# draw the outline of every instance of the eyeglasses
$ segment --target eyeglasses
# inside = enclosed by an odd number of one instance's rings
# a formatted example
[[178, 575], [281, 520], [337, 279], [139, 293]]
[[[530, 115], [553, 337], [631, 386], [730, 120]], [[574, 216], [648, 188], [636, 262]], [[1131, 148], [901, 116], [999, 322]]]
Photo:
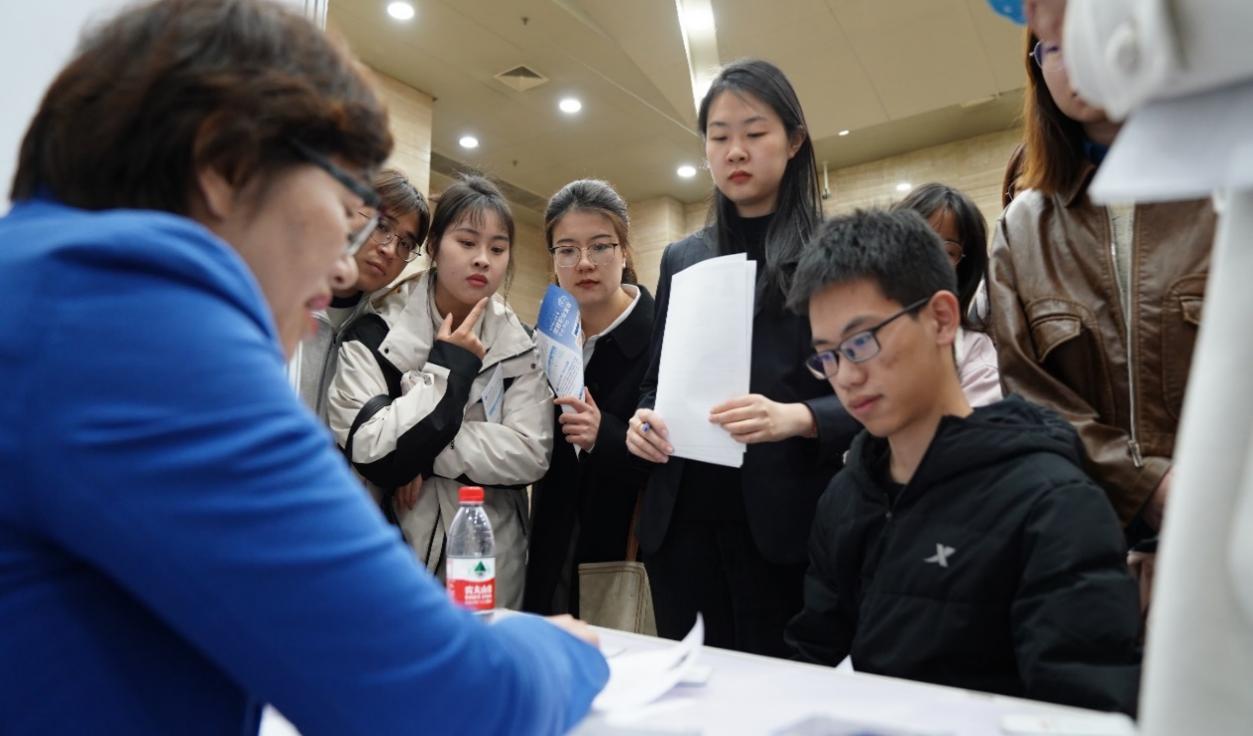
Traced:
[[[390, 245], [394, 247], [396, 255], [406, 262], [411, 262], [418, 257], [420, 250], [420, 245], [407, 235], [400, 232], [395, 222], [388, 216], [379, 216], [377, 228], [373, 231], [373, 239], [378, 245], [385, 246]], [[358, 212], [362, 217], [370, 217], [366, 212]]]
[[582, 258], [582, 254], [586, 251], [588, 262], [599, 267], [612, 263], [614, 250], [619, 247], [618, 243], [593, 243], [585, 249], [574, 246], [561, 246], [549, 249], [554, 258], [555, 265], [560, 268], [572, 268], [578, 265]]
[[[377, 209], [379, 205], [379, 195], [368, 185], [362, 182], [335, 164], [326, 157], [297, 140], [292, 139], [289, 143], [295, 152], [308, 162], [320, 168], [360, 199], [369, 207]], [[379, 215], [376, 214], [356, 231], [347, 235], [346, 252], [347, 256], [353, 256], [367, 240], [379, 224]]]
[[1064, 64], [1060, 45], [1054, 43], [1046, 44], [1041, 41], [1037, 41], [1030, 54], [1034, 61], [1042, 70], [1051, 71], [1055, 71], [1061, 68]]
[[946, 255], [950, 261], [955, 269], [965, 256], [964, 249], [961, 243], [956, 241], [946, 239], [942, 241]]
[[816, 379], [825, 380], [836, 374], [841, 357], [853, 363], [862, 363], [871, 359], [879, 354], [881, 347], [876, 335], [879, 331], [898, 318], [919, 310], [929, 302], [932, 297], [927, 297], [909, 305], [870, 328], [855, 334], [840, 343], [834, 351], [822, 351], [808, 357], [805, 361], [805, 366]]

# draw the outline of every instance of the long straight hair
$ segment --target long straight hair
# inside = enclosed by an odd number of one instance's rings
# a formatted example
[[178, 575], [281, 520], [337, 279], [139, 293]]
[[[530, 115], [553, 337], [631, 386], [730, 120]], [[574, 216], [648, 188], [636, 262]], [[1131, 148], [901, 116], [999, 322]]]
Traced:
[[1085, 135], [1081, 124], [1066, 116], [1055, 103], [1040, 68], [1030, 54], [1038, 39], [1029, 30], [1026, 34], [1026, 50], [1027, 88], [1024, 98], [1024, 153], [1016, 190], [1036, 189], [1049, 196], [1064, 192], [1075, 186], [1083, 172], [1085, 161], [1083, 146]]
[[[702, 138], [706, 138], [709, 112], [712, 102], [724, 93], [747, 94], [768, 105], [782, 120], [789, 142], [800, 136], [802, 142], [796, 154], [788, 161], [779, 185], [775, 214], [767, 231], [764, 252], [764, 279], [759, 279], [758, 298], [785, 300], [791, 279], [805, 244], [820, 222], [822, 215], [820, 191], [813, 145], [799, 100], [792, 85], [780, 69], [765, 60], [748, 59], [735, 62], [725, 67], [714, 80], [700, 104], [698, 122]], [[707, 223], [713, 228], [719, 253], [731, 253], [744, 250], [740, 234], [733, 232], [731, 226], [737, 216], [734, 203], [715, 187]]]

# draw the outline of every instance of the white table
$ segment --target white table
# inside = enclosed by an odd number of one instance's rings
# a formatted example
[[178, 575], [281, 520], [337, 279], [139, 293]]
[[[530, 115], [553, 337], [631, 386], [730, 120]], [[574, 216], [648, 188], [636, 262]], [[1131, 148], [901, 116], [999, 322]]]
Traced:
[[[1030, 715], [1107, 719], [1091, 711], [835, 669], [704, 646], [699, 663], [713, 668], [707, 683], [699, 686], [681, 685], [656, 702], [624, 718], [592, 713], [572, 732], [577, 736], [626, 736], [630, 734], [769, 734], [813, 715], [827, 715], [881, 726], [911, 729], [919, 733], [958, 736], [1003, 736], [1002, 717], [1014, 715]], [[597, 628], [604, 649], [610, 653], [648, 650], [675, 644], [667, 640]], [[272, 709], [266, 709], [259, 736], [298, 736], [298, 732]], [[1135, 735], [1129, 725], [1123, 733]]]
[[[968, 736], [1002, 736], [1001, 719], [1008, 715], [1045, 715], [1057, 718], [1110, 719], [1090, 711], [836, 669], [707, 647], [703, 648], [699, 662], [713, 668], [708, 682], [700, 686], [681, 685], [655, 703], [632, 715], [628, 721], [593, 713], [573, 732], [579, 736], [644, 733], [725, 734], [769, 734], [810, 716], [819, 714], [929, 733]], [[645, 650], [672, 644], [664, 640], [598, 628], [605, 649]]]

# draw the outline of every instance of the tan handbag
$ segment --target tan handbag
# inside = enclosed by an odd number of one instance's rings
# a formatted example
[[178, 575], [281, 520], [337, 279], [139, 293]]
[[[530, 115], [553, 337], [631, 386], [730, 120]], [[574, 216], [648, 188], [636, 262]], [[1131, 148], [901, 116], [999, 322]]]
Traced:
[[636, 561], [638, 554], [638, 542], [635, 531], [640, 512], [640, 503], [638, 499], [630, 527], [625, 560], [616, 562], [586, 563], [578, 565], [579, 585], [579, 611], [581, 619], [593, 625], [624, 631], [656, 636], [656, 628], [652, 598], [646, 571], [643, 563]]

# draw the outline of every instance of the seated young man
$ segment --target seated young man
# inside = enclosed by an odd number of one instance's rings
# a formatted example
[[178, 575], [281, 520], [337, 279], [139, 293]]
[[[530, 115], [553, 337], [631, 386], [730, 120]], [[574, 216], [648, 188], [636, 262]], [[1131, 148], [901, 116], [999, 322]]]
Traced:
[[789, 624], [786, 638], [802, 659], [834, 666], [848, 655], [859, 671], [1105, 710], [1134, 712], [1139, 680], [1138, 592], [1127, 571], [1121, 529], [1103, 491], [1081, 471], [1081, 446], [1073, 429], [1058, 415], [1014, 397], [972, 411], [963, 395], [952, 348], [961, 321], [953, 270], [929, 225], [913, 212], [864, 211], [826, 221], [798, 263], [790, 298], [793, 309], [808, 310], [816, 353], [809, 361], [810, 372], [829, 381], [845, 406], [865, 426], [819, 504], [811, 536], [803, 610]]

